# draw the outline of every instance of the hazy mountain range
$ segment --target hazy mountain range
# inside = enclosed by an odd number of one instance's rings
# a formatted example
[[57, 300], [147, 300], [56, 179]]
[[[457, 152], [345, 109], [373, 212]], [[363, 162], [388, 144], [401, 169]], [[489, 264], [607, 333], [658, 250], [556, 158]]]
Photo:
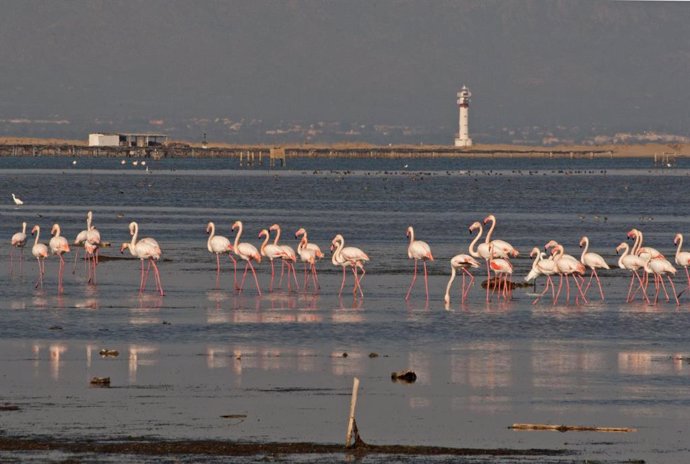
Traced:
[[206, 131], [209, 139], [235, 142], [291, 139], [450, 143], [457, 126], [456, 93], [463, 83], [473, 91], [469, 128], [477, 141], [511, 141], [526, 133], [558, 134], [576, 139], [601, 134], [650, 131], [690, 136], [690, 4], [683, 2], [555, 1], [435, 1], [349, 0], [345, 1], [115, 0], [0, 0], [0, 132], [4, 134], [85, 138], [89, 131], [162, 131], [178, 138], [198, 138]]

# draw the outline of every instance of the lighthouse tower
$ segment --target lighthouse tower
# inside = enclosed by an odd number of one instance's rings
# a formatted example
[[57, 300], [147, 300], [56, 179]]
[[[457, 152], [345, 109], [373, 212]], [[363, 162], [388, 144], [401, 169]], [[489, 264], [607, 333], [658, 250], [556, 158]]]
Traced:
[[469, 117], [469, 102], [471, 97], [471, 93], [467, 87], [463, 85], [462, 89], [457, 94], [458, 99], [457, 102], [459, 109], [459, 129], [457, 138], [455, 138], [455, 147], [468, 147], [472, 146], [472, 141], [469, 135], [468, 121]]

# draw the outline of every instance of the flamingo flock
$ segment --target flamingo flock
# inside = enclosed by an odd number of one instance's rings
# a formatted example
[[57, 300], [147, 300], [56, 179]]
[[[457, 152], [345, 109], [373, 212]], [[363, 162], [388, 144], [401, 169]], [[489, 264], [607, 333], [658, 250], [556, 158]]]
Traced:
[[[226, 255], [233, 265], [233, 289], [239, 293], [244, 292], [247, 275], [251, 270], [256, 292], [261, 297], [262, 292], [255, 266], [268, 259], [271, 269], [269, 292], [274, 292], [276, 276], [275, 262], [280, 261], [281, 271], [277, 287], [281, 288], [287, 268], [287, 291], [320, 291], [317, 264], [325, 256], [318, 245], [309, 241], [306, 229], [300, 228], [295, 232], [296, 248], [280, 242], [281, 228], [277, 223], [261, 230], [258, 237], [263, 240], [259, 248], [243, 239], [243, 221], [235, 221], [232, 225], [233, 239], [217, 234], [214, 221], [206, 224], [208, 252], [215, 256], [216, 288], [220, 286], [221, 255]], [[582, 249], [579, 258], [566, 253], [565, 246], [552, 239], [542, 247], [534, 247], [531, 252], [532, 264], [524, 281], [531, 282], [543, 275], [546, 285], [531, 303], [538, 304], [550, 290], [553, 305], [557, 304], [562, 296], [568, 305], [573, 293], [575, 304], [588, 303], [591, 286], [596, 283], [595, 293], [602, 302], [606, 299], [598, 271], [612, 269], [601, 255], [590, 250], [590, 239], [583, 235], [578, 242]], [[475, 234], [465, 252], [450, 257], [450, 277], [445, 288], [444, 301], [447, 308], [451, 301], [451, 289], [459, 272], [462, 278], [459, 301], [466, 303], [476, 279], [473, 272], [482, 267], [481, 259], [486, 267], [485, 300], [489, 303], [493, 297], [509, 301], [516, 284], [510, 280], [515, 270], [511, 260], [519, 256], [519, 251], [507, 241], [493, 238], [498, 219], [491, 213], [481, 221], [472, 222], [468, 233]], [[625, 236], [634, 242], [631, 247], [625, 240], [614, 249], [620, 255], [616, 267], [631, 272], [625, 301], [632, 302], [638, 298], [649, 304], [657, 304], [660, 298], [680, 304], [674, 280], [676, 266], [685, 268], [687, 284], [681, 294], [690, 288], [690, 252], [683, 251], [683, 234], [675, 234], [675, 266], [657, 249], [644, 245], [643, 232], [632, 228]], [[156, 293], [163, 296], [164, 292], [158, 265], [162, 256], [161, 246], [151, 237], [139, 238], [139, 225], [132, 221], [128, 227], [130, 240], [121, 244], [120, 251], [129, 250], [131, 256], [140, 260], [139, 293], [146, 291], [149, 273], [153, 270]], [[362, 283], [366, 274], [365, 266], [371, 259], [361, 248], [345, 245], [343, 234], [336, 234], [330, 244], [332, 266], [342, 269], [342, 280], [338, 295], [342, 295], [349, 270], [353, 277], [352, 292], [355, 298], [364, 296]], [[51, 239], [47, 245], [40, 242], [40, 225], [33, 226], [31, 233], [35, 238], [30, 252], [37, 261], [38, 273], [35, 288], [44, 287], [45, 259], [52, 255], [58, 258], [58, 292], [63, 294], [64, 255], [71, 252], [70, 243], [62, 234], [61, 226], [56, 223], [51, 228]], [[79, 250], [83, 246], [89, 284], [95, 285], [100, 249], [105, 244], [93, 223], [93, 214], [90, 210], [86, 216], [86, 228], [79, 233], [71, 245], [76, 248], [74, 274]], [[420, 260], [424, 274], [425, 300], [429, 301], [428, 265], [435, 261], [429, 243], [416, 239], [414, 227], [410, 225], [405, 232], [408, 239], [407, 258], [414, 261], [411, 281], [404, 299], [410, 301], [418, 275]], [[10, 269], [12, 273], [15, 260], [15, 250], [19, 250], [20, 273], [24, 247], [27, 243], [27, 223], [23, 222], [20, 231], [13, 234], [10, 241]], [[304, 265], [304, 279], [300, 286], [295, 268], [298, 258]], [[243, 260], [245, 264], [241, 280], [237, 276], [237, 260]], [[655, 294], [651, 297], [650, 285], [652, 281]]]

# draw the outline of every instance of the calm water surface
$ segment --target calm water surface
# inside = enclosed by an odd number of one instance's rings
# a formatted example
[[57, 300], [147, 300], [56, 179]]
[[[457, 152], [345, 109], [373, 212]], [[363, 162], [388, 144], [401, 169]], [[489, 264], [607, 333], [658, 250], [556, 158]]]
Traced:
[[[460, 305], [456, 288], [450, 309], [444, 310], [443, 295], [449, 272], [448, 258], [467, 250], [469, 225], [493, 212], [499, 218], [495, 236], [509, 241], [523, 252], [514, 262], [517, 281], [530, 269], [529, 250], [555, 238], [576, 256], [580, 235], [589, 235], [593, 249], [615, 265], [615, 249], [632, 226], [642, 229], [647, 243], [672, 257], [675, 232], [690, 232], [689, 164], [666, 170], [655, 169], [649, 160], [290, 160], [290, 170], [244, 170], [228, 160], [168, 160], [148, 163], [151, 172], [113, 160], [29, 159], [0, 159], [0, 192], [8, 201], [0, 208], [2, 235], [8, 239], [24, 222], [42, 225], [41, 241], [55, 221], [70, 240], [85, 227], [85, 211], [92, 210], [103, 239], [114, 244], [101, 254], [117, 258], [100, 263], [97, 286], [86, 285], [82, 264], [66, 272], [64, 295], [57, 295], [55, 258], [48, 259], [45, 289], [35, 290], [36, 263], [29, 260], [9, 271], [9, 246], [0, 260], [0, 390], [3, 402], [18, 405], [21, 410], [3, 412], [0, 419], [5, 434], [78, 438], [145, 437], [339, 443], [343, 441], [353, 376], [362, 379], [357, 418], [365, 442], [465, 447], [569, 449], [577, 453], [552, 462], [605, 461], [687, 462], [690, 415], [690, 365], [679, 357], [690, 356], [690, 301], [684, 293], [680, 308], [664, 302], [656, 306], [624, 303], [629, 276], [619, 269], [601, 272], [607, 301], [576, 305], [532, 304], [534, 288], [516, 289], [512, 301], [485, 303], [483, 291], [476, 284], [466, 305]], [[241, 296], [232, 291], [231, 267], [225, 261], [219, 289], [215, 284], [215, 261], [206, 249], [205, 224], [215, 220], [218, 233], [232, 237], [230, 226], [236, 219], [245, 222], [243, 239], [259, 246], [258, 231], [279, 222], [284, 242], [297, 246], [292, 233], [302, 226], [324, 250], [337, 232], [369, 254], [364, 299], [354, 299], [350, 290], [337, 298], [341, 275], [328, 258], [319, 263], [320, 292], [266, 292], [271, 270], [266, 262], [257, 266], [264, 294], [259, 298], [250, 279]], [[160, 268], [166, 295], [137, 294], [139, 262], [117, 252], [131, 220], [139, 221], [141, 236], [155, 236], [165, 253]], [[420, 283], [408, 304], [404, 300], [413, 264], [407, 259], [405, 229], [410, 223], [432, 247], [436, 261], [429, 264], [431, 300], [426, 304]], [[633, 434], [513, 432], [506, 428], [516, 422], [635, 427]], [[419, 380], [410, 386], [390, 382], [391, 371], [415, 369]], [[92, 376], [110, 376], [111, 389], [88, 388]], [[119, 349], [118, 358], [100, 358], [101, 348]], [[63, 455], [33, 454], [21, 458], [61, 460]], [[27, 203], [19, 209], [10, 203], [12, 191]], [[682, 270], [675, 279], [679, 293], [686, 285]]]

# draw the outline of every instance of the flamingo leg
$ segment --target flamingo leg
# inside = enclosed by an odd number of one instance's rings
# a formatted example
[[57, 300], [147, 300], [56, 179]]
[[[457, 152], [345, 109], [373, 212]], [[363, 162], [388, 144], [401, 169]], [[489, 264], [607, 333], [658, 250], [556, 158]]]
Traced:
[[582, 289], [582, 285], [584, 282], [584, 278], [582, 278], [582, 282], [577, 281], [579, 280], [577, 275], [573, 275], [573, 279], [577, 288], [578, 288], [579, 293], [583, 300], [583, 303], [587, 303], [588, 301], [585, 294]]
[[635, 276], [636, 276], [640, 284], [640, 288], [642, 289], [642, 292], [646, 302], [650, 305], [650, 301], [647, 294], [646, 289], [641, 278], [637, 272], [638, 271], [633, 271]]
[[426, 298], [427, 302], [429, 299], [428, 280], [427, 268], [426, 264], [426, 260], [423, 260], [424, 274], [425, 284]]
[[[290, 270], [291, 268], [295, 284], [296, 289], [299, 290], [299, 286], [298, 281], [296, 274], [295, 266], [295, 262], [292, 262], [288, 263], [288, 265]], [[289, 274], [288, 275], [288, 280], [289, 278]], [[289, 269], [288, 272], [289, 273]]]
[[77, 261], [79, 253], [79, 247], [76, 248], [74, 263], [72, 272], [73, 276], [76, 272], [76, 269]]
[[[548, 291], [550, 283], [551, 285], [552, 283], [550, 277], [551, 276], [547, 276], [546, 284], [544, 289], [535, 299], [532, 303], [533, 305], [537, 303], [544, 295]], [[552, 298], [554, 297], [552, 294]]]
[[308, 283], [308, 279], [307, 266], [308, 266], [307, 262], [305, 262], [304, 267], [304, 283], [303, 290], [306, 291]]
[[[274, 278], [274, 263], [273, 259], [270, 259], [271, 269], [271, 278], [269, 288], [269, 292], [272, 292], [273, 290]], [[281, 275], [281, 283], [282, 281], [282, 273]]]
[[687, 266], [683, 267], [685, 268], [686, 276], [687, 276], [688, 286], [687, 288], [690, 289], [690, 273]]
[[593, 274], [596, 279], [599, 289], [602, 302], [605, 299], [603, 289], [597, 272], [596, 269], [593, 269]]
[[409, 300], [411, 292], [417, 277], [417, 261], [415, 258], [414, 263], [414, 271], [412, 280], [410, 286], [406, 295], [405, 300]]
[[[281, 259], [281, 272], [279, 280], [279, 284], [278, 287], [281, 288], [282, 286], [282, 282], [284, 274], [284, 270], [286, 263], [284, 259]], [[290, 285], [289, 278], [290, 269], [288, 264], [288, 286]]]
[[680, 305], [676, 290], [672, 277], [667, 275], [667, 277], [672, 288], [674, 296], [676, 301], [676, 306]]
[[259, 285], [257, 276], [254, 268], [251, 262], [251, 260], [248, 260], [248, 264], [251, 269], [255, 282], [257, 291], [259, 296], [261, 296], [261, 290]]
[[62, 255], [59, 255], [60, 263], [59, 262], [58, 277], [58, 293], [63, 293], [64, 289], [63, 288], [62, 282], [64, 262]]
[[216, 253], [217, 266], [216, 283], [216, 290], [219, 286], [220, 268], [220, 262], [219, 253]]
[[148, 262], [147, 268], [145, 273], [144, 278], [143, 284], [142, 291], [146, 291], [145, 290], [151, 266], [151, 259], [149, 259]]
[[227, 253], [229, 258], [233, 263], [233, 281], [235, 290], [238, 290], [237, 279], [237, 262], [235, 258], [233, 257], [231, 253]]
[[467, 297], [471, 288], [474, 284], [475, 280], [474, 275], [467, 270], [465, 268], [465, 272], [469, 275], [470, 279], [470, 280], [468, 283], [468, 285], [464, 295], [464, 298], [467, 299]]
[[38, 267], [39, 277], [36, 283], [35, 288], [39, 288], [39, 284], [42, 289], [42, 272], [41, 267], [40, 258], [37, 258], [37, 263]]
[[490, 270], [489, 261], [488, 258], [486, 261], [487, 275], [486, 298], [486, 299], [487, 304], [490, 300], [489, 294], [491, 282], [491, 275]]
[[341, 286], [338, 295], [341, 296], [345, 284], [346, 276], [346, 267], [347, 266], [343, 265], [342, 266], [343, 273]]
[[311, 263], [311, 273], [314, 284], [314, 286], [315, 290], [316, 290], [320, 289], [320, 285], [319, 285], [317, 276], [316, 272], [315, 263]]
[[563, 274], [559, 274], [559, 284], [558, 289], [554, 298], [553, 305], [556, 305], [561, 291], [563, 282], [562, 283], [563, 278]]
[[660, 282], [666, 298], [667, 303], [668, 302], [670, 301], [670, 297], [669, 296], [663, 279], [663, 275], [659, 274], [658, 277], [658, 279]]
[[150, 264], [153, 265], [155, 278], [157, 284], [157, 288], [161, 296], [164, 296], [164, 293], [162, 285], [158, 268], [155, 262], [156, 261], [150, 260]]
[[244, 285], [247, 273], [249, 269], [249, 260], [246, 261], [245, 269], [240, 285], [239, 291], [242, 292], [244, 287]]

